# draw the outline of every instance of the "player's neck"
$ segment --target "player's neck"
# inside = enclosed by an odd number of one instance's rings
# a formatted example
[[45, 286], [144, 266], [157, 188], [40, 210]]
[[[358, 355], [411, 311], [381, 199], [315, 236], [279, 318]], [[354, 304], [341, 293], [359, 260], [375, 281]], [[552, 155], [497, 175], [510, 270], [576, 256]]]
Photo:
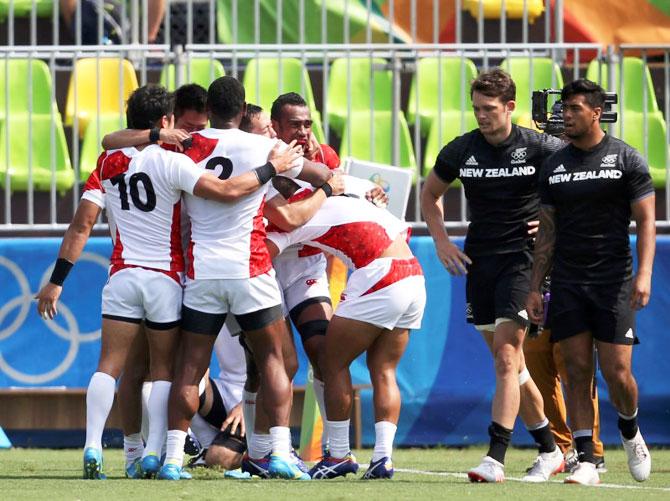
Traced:
[[507, 140], [512, 132], [512, 125], [511, 121], [503, 127], [495, 131], [490, 134], [483, 134], [486, 141], [491, 145], [496, 146], [502, 143]]
[[571, 139], [571, 142], [573, 146], [581, 150], [587, 151], [591, 150], [600, 144], [603, 139], [605, 134], [598, 124], [597, 126], [591, 129], [587, 133], [580, 137]]
[[240, 121], [237, 118], [228, 120], [224, 120], [211, 116], [210, 119], [210, 123], [212, 128], [221, 129], [234, 129], [239, 128]]

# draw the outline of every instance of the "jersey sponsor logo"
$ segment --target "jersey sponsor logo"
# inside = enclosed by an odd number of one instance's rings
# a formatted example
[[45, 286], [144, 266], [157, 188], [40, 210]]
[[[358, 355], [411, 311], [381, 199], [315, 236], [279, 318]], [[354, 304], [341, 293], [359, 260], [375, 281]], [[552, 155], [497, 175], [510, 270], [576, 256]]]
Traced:
[[588, 171], [569, 173], [560, 173], [552, 175], [548, 178], [550, 186], [551, 185], [576, 181], [582, 181], [598, 179], [620, 179], [622, 176], [622, 171], [613, 169], [611, 170], [604, 170]]
[[616, 154], [610, 154], [603, 157], [601, 161], [601, 165], [599, 166], [609, 168], [614, 167], [617, 161], [618, 154], [614, 153]]
[[511, 154], [511, 164], [517, 164], [524, 163], [526, 162], [527, 148], [528, 147], [523, 147], [521, 148], [516, 148]]
[[556, 168], [555, 168], [553, 172], [555, 173], [559, 173], [566, 172], [566, 170], [563, 164], [561, 164]]
[[474, 166], [478, 165], [478, 163], [474, 156], [475, 155], [472, 155], [466, 160], [465, 165]]
[[318, 282], [318, 279], [307, 279], [305, 282], [306, 285], [311, 287], [312, 286]]
[[343, 293], [341, 293], [340, 296], [340, 302], [342, 302], [346, 300], [347, 299], [345, 294]]
[[536, 171], [535, 167], [531, 165], [521, 167], [503, 168], [461, 168], [459, 172], [459, 177], [464, 178], [500, 178], [511, 177], [530, 176], [534, 175]]
[[634, 339], [634, 336], [632, 328], [629, 328], [627, 332], [625, 333], [625, 337], [630, 339]]

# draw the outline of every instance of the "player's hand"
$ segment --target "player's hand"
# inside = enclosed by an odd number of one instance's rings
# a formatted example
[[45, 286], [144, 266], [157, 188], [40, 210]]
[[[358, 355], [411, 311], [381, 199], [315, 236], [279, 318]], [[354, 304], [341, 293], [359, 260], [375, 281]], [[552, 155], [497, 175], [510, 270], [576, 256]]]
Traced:
[[535, 220], [527, 222], [527, 235], [534, 238], [538, 231], [539, 227], [539, 220]]
[[343, 194], [345, 190], [345, 186], [344, 177], [340, 174], [334, 174], [327, 182], [330, 186], [332, 190], [332, 195], [334, 196]]
[[232, 408], [227, 417], [224, 421], [221, 426], [221, 430], [225, 430], [230, 424], [230, 433], [235, 434], [237, 429], [237, 433], [241, 436], [246, 436], [246, 431], [242, 408], [242, 403], [240, 402], [239, 404]]
[[191, 139], [190, 135], [187, 131], [180, 129], [175, 129], [161, 128], [159, 134], [159, 140], [164, 143], [174, 145], [176, 150], [181, 152], [185, 149], [182, 143], [187, 141]]
[[388, 205], [388, 197], [385, 191], [380, 186], [376, 186], [364, 194], [367, 200], [377, 206], [377, 207], [384, 208]]
[[62, 287], [49, 282], [38, 292], [35, 298], [38, 302], [37, 307], [38, 312], [44, 320], [53, 319], [57, 313], [57, 303], [62, 291]]
[[307, 142], [304, 147], [304, 157], [311, 161], [313, 161], [320, 149], [320, 145], [318, 141], [315, 137], [314, 134], [310, 134], [309, 140]]
[[651, 287], [651, 273], [647, 272], [638, 272], [635, 276], [633, 282], [630, 302], [632, 309], [639, 310], [645, 307], [649, 302]]
[[294, 165], [295, 161], [302, 156], [302, 149], [294, 139], [285, 149], [284, 143], [278, 141], [277, 143], [270, 152], [268, 156], [268, 160], [274, 167], [277, 173], [279, 174], [291, 169]]
[[543, 297], [541, 293], [537, 291], [531, 291], [528, 295], [526, 301], [526, 310], [528, 314], [530, 322], [538, 325], [542, 323], [544, 319], [544, 301]]
[[446, 244], [438, 246], [436, 248], [439, 259], [451, 275], [461, 276], [467, 274], [467, 269], [466, 265], [473, 263], [470, 258], [454, 244], [450, 242], [446, 242]]

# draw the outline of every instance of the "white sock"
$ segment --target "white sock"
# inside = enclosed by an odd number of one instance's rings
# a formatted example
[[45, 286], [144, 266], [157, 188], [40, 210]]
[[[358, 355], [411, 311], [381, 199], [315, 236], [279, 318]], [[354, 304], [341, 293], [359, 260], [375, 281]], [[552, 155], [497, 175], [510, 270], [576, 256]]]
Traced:
[[183, 467], [184, 450], [184, 446], [187, 433], [181, 430], [167, 430], [167, 440], [165, 464], [174, 464], [179, 467]]
[[377, 461], [384, 457], [391, 457], [392, 455], [393, 442], [397, 429], [396, 425], [387, 421], [381, 421], [376, 423], [375, 424], [375, 445], [372, 457], [372, 461]]
[[152, 387], [151, 393], [148, 404], [149, 430], [149, 436], [145, 448], [143, 456], [154, 455], [160, 457], [167, 430], [167, 408], [169, 395], [171, 386], [171, 382], [167, 381], [154, 381]]
[[272, 446], [272, 453], [284, 457], [289, 457], [292, 447], [290, 429], [288, 426], [275, 426], [269, 428]]
[[126, 466], [130, 465], [137, 459], [141, 458], [143, 454], [144, 444], [140, 433], [135, 433], [130, 435], [124, 436], [124, 451]]
[[115, 378], [105, 373], [99, 372], [95, 372], [92, 376], [88, 386], [86, 398], [86, 406], [87, 410], [86, 419], [86, 435], [85, 448], [91, 447], [98, 449], [102, 449], [102, 436], [107, 419], [111, 410], [114, 398], [116, 385]]
[[203, 418], [200, 414], [196, 413], [191, 422], [190, 428], [196, 438], [203, 448], [208, 448], [218, 433], [218, 430]]
[[330, 453], [333, 458], [344, 458], [350, 451], [349, 437], [350, 421], [349, 419], [342, 421], [333, 421], [325, 420], [325, 427], [327, 430], [330, 446]]
[[144, 381], [142, 388], [142, 416], [141, 433], [143, 441], [146, 443], [148, 439], [149, 435], [149, 419], [148, 402], [150, 397], [152, 386], [152, 381]]
[[259, 459], [264, 457], [268, 454], [272, 452], [272, 442], [271, 437], [269, 434], [254, 432], [250, 437], [248, 434], [247, 443], [249, 456], [255, 459]]
[[[323, 382], [315, 378], [313, 380], [313, 387], [315, 396], [318, 406], [321, 417], [324, 423], [327, 417], [326, 413], [325, 404], [324, 390], [325, 386]], [[328, 436], [326, 428], [324, 424], [323, 430], [321, 441], [322, 445], [322, 449], [328, 446]]]
[[246, 431], [247, 443], [254, 433], [256, 401], [257, 393], [244, 390], [243, 393], [242, 405]]

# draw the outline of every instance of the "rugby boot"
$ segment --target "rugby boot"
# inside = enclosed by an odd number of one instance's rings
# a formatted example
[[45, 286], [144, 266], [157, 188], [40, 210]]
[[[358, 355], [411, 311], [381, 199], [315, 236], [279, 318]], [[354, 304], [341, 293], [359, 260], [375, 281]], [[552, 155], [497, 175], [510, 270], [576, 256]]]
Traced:
[[391, 479], [394, 474], [394, 470], [392, 461], [390, 457], [384, 457], [376, 461], [371, 461], [368, 469], [363, 476], [362, 479], [366, 480], [375, 479]]
[[350, 473], [354, 474], [358, 471], [359, 467], [353, 454], [350, 452], [342, 458], [338, 458], [331, 456], [324, 457], [309, 471], [309, 475], [314, 479], [329, 479], [341, 476], [345, 476]]

